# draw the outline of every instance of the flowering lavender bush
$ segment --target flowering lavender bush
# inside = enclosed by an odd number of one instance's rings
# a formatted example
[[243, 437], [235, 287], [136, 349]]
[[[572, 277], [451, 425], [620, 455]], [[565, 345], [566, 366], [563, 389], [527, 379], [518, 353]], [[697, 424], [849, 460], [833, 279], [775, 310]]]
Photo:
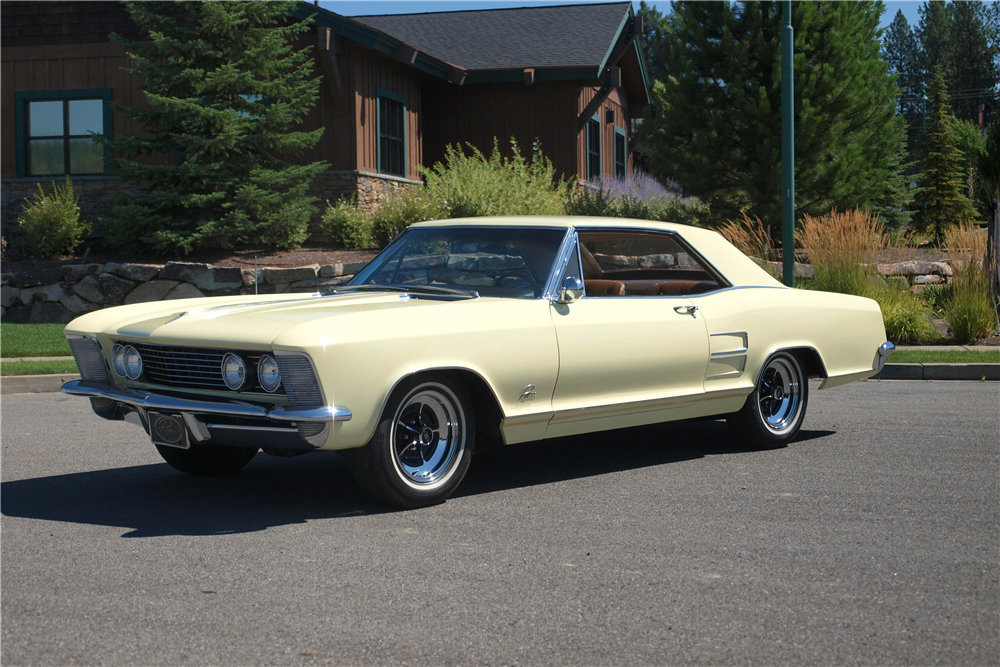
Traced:
[[671, 181], [665, 186], [645, 172], [637, 171], [630, 177], [625, 178], [608, 175], [595, 179], [571, 195], [566, 204], [567, 214], [574, 215], [632, 218], [676, 222], [706, 227], [709, 222], [709, 210], [707, 205], [694, 198], [682, 197], [676, 184]]

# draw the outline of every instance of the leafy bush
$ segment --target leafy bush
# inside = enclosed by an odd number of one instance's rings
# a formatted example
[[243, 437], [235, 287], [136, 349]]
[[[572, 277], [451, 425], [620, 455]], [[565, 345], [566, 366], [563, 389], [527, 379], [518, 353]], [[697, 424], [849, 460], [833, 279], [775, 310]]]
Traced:
[[997, 328], [997, 306], [990, 288], [990, 268], [986, 264], [987, 235], [977, 232], [975, 225], [962, 223], [958, 227], [946, 228], [945, 237], [952, 260], [952, 283], [946, 291], [943, 302], [943, 314], [955, 338], [961, 343], [989, 336]]
[[90, 230], [90, 226], [81, 218], [79, 204], [68, 176], [63, 186], [51, 182], [51, 193], [46, 193], [39, 184], [39, 192], [31, 197], [18, 220], [25, 234], [25, 241], [29, 252], [40, 258], [51, 258], [71, 254], [81, 240]]
[[429, 193], [426, 187], [416, 186], [398, 190], [381, 205], [373, 215], [371, 224], [374, 241], [380, 247], [385, 245], [410, 225], [416, 222], [447, 218], [447, 211], [441, 203]]
[[940, 337], [932, 321], [932, 314], [920, 297], [910, 292], [890, 286], [872, 287], [869, 294], [864, 295], [877, 300], [882, 312], [887, 338], [897, 344], [924, 343]]
[[335, 246], [350, 249], [370, 248], [374, 245], [373, 240], [372, 222], [369, 217], [357, 204], [357, 195], [349, 198], [341, 198], [334, 204], [327, 203], [327, 207], [322, 216], [322, 223]]
[[564, 181], [557, 179], [551, 161], [542, 155], [538, 141], [533, 144], [532, 160], [528, 161], [522, 156], [515, 140], [510, 139], [512, 158], [502, 157], [499, 148], [498, 141], [495, 137], [493, 150], [489, 158], [471, 144], [466, 144], [471, 153], [467, 155], [456, 145], [446, 146], [445, 164], [437, 163], [430, 169], [421, 167], [420, 171], [426, 179], [427, 194], [439, 203], [448, 218], [480, 216], [528, 215], [561, 215], [565, 213], [564, 203], [569, 185]]

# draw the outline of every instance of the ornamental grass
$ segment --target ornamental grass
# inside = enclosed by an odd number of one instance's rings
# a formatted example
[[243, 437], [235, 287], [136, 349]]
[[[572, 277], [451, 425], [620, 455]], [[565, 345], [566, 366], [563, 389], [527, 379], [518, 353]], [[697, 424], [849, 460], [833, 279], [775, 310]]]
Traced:
[[997, 302], [990, 286], [991, 266], [987, 266], [987, 235], [979, 231], [974, 224], [964, 223], [945, 229], [945, 240], [951, 260], [952, 272], [952, 283], [947, 289], [943, 299], [943, 316], [957, 341], [966, 342], [986, 337], [998, 330], [998, 317]]

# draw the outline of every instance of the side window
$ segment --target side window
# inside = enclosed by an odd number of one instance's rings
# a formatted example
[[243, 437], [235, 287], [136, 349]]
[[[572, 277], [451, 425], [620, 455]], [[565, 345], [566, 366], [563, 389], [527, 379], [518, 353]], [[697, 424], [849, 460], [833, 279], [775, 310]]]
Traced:
[[379, 135], [378, 168], [380, 173], [406, 177], [407, 171], [405, 146], [406, 142], [405, 131], [406, 106], [404, 97], [382, 89], [378, 89], [377, 103], [378, 107], [378, 128]]
[[586, 296], [686, 296], [710, 292], [729, 285], [724, 278], [704, 262], [673, 233], [657, 233], [622, 230], [580, 230], [580, 251]]
[[590, 180], [601, 176], [601, 124], [600, 117], [595, 115], [587, 124], [587, 179]]
[[627, 138], [622, 128], [614, 127], [614, 142], [615, 175], [620, 178], [625, 178], [627, 166]]
[[110, 137], [111, 131], [110, 89], [43, 91], [20, 92], [16, 94], [16, 119], [18, 175], [23, 177], [65, 175], [91, 175], [104, 173], [104, 159], [103, 146], [98, 142], [101, 137]]

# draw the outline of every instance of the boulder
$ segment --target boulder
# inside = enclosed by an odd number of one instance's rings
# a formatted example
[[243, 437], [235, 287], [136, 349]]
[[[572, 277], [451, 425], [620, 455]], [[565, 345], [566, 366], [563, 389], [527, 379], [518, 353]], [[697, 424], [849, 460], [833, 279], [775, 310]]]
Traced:
[[944, 283], [945, 279], [939, 275], [933, 274], [928, 274], [926, 275], [915, 275], [913, 279], [914, 285], [934, 285]]
[[163, 300], [167, 300], [193, 298], [198, 298], [206, 296], [194, 286], [186, 282], [182, 282], [175, 287], [165, 296]]
[[99, 279], [96, 275], [91, 274], [86, 276], [71, 289], [85, 299], [99, 304], [103, 304], [105, 300]]
[[72, 291], [67, 289], [63, 293], [58, 302], [76, 316], [77, 315], [101, 309], [101, 305], [83, 299], [78, 295]]
[[23, 287], [30, 287], [54, 283], [62, 281], [62, 271], [60, 267], [52, 267], [48, 268], [35, 269], [17, 273], [12, 276], [11, 282], [14, 286]]
[[54, 303], [58, 302], [63, 292], [63, 288], [61, 284], [57, 284], [44, 285], [36, 287], [26, 288], [21, 289], [19, 297], [22, 303], [26, 305], [30, 305], [35, 302], [44, 301]]
[[234, 267], [212, 267], [206, 264], [183, 262], [168, 262], [158, 274], [160, 279], [191, 283], [200, 290], [214, 290], [238, 287], [244, 284], [241, 269]]
[[163, 300], [171, 290], [172, 290], [179, 284], [177, 281], [165, 280], [153, 280], [139, 285], [133, 291], [129, 293], [125, 300], [125, 304], [142, 303]]
[[34, 323], [69, 323], [74, 317], [73, 313], [58, 303], [37, 302], [32, 306], [28, 322]]
[[11, 307], [14, 303], [14, 302], [20, 298], [21, 290], [20, 288], [9, 285], [3, 285], [0, 289], [0, 305], [5, 308]]
[[153, 279], [160, 271], [161, 267], [153, 265], [125, 263], [121, 264], [115, 263], [109, 263], [105, 265], [105, 272], [110, 273], [138, 282], [145, 282]]
[[62, 279], [66, 281], [77, 281], [89, 275], [102, 273], [103, 269], [103, 265], [99, 264], [80, 264], [76, 265], [68, 265], [61, 267], [61, 271]]
[[293, 268], [269, 268], [264, 270], [266, 281], [271, 284], [291, 283], [314, 279], [316, 278], [320, 267], [317, 263], [313, 265]]
[[110, 306], [121, 305], [126, 297], [137, 284], [133, 281], [108, 273], [102, 273], [98, 278], [104, 298], [104, 302]]
[[472, 254], [453, 254], [448, 257], [447, 268], [451, 271], [473, 271], [477, 269], [478, 265], [479, 256]]
[[349, 278], [341, 276], [335, 276], [333, 277], [322, 277], [298, 282], [290, 284], [291, 290], [296, 292], [305, 291], [322, 291], [322, 288], [327, 287], [343, 285]]

